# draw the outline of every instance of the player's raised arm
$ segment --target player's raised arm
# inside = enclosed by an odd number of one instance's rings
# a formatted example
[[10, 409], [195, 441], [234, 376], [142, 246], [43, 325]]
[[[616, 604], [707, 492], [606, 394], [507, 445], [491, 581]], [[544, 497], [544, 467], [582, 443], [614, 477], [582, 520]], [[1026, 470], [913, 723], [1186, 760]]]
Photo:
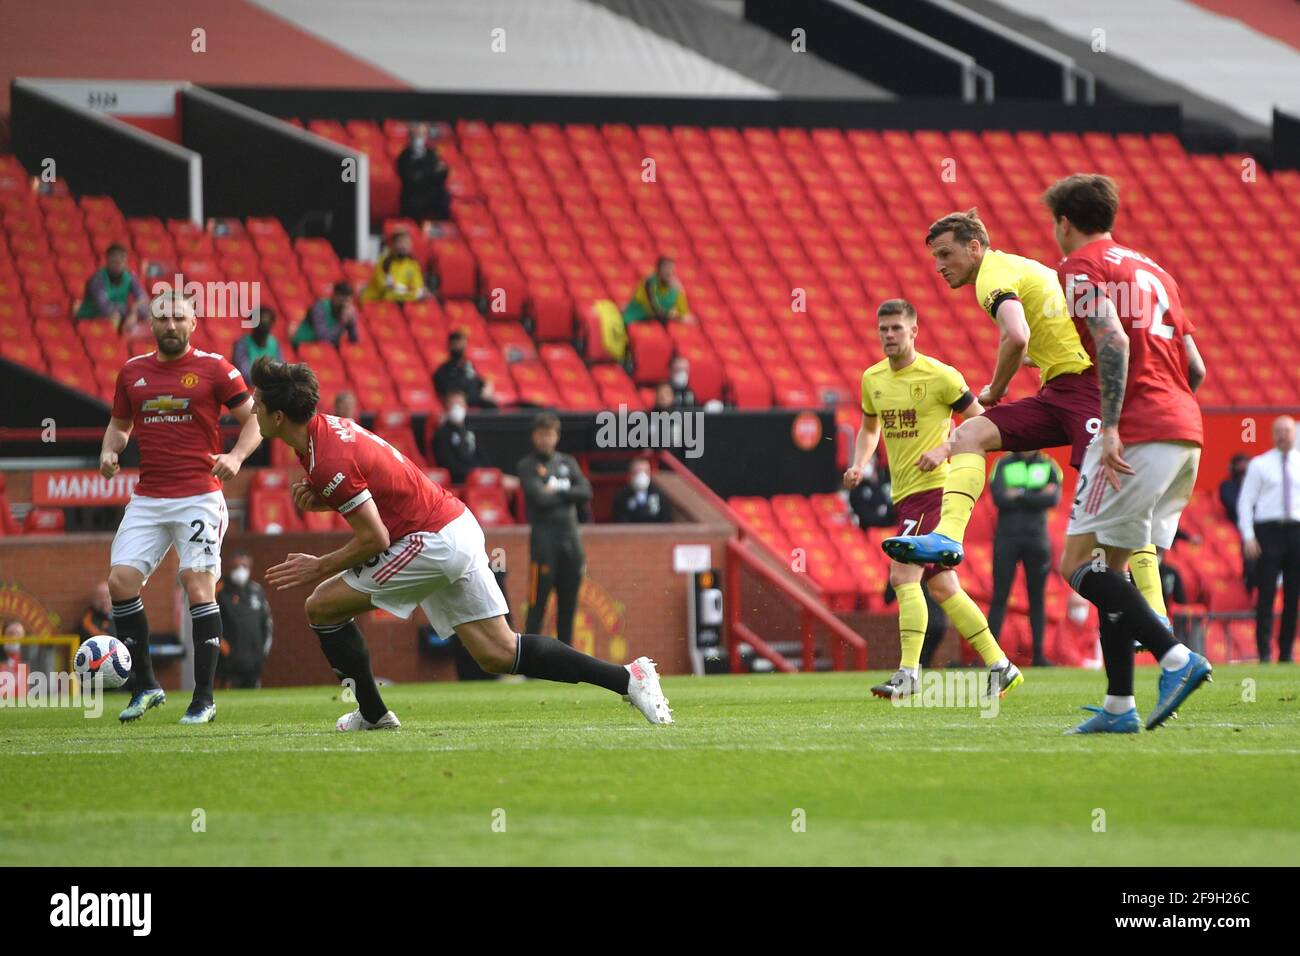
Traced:
[[253, 413], [254, 402], [250, 395], [243, 403], [231, 409], [231, 413], [242, 428], [234, 447], [227, 453], [213, 456], [214, 462], [212, 473], [218, 478], [224, 481], [229, 480], [237, 475], [243, 462], [258, 448], [262, 440], [256, 417]]
[[1182, 339], [1187, 358], [1188, 368], [1187, 373], [1188, 385], [1193, 392], [1197, 391], [1205, 379], [1207, 372], [1206, 365], [1197, 347], [1191, 334], [1185, 334]]
[[881, 435], [880, 418], [875, 415], [864, 413], [861, 425], [857, 433], [853, 457], [850, 466], [843, 475], [844, 486], [851, 490], [861, 482], [863, 470], [876, 451]]
[[128, 443], [133, 426], [131, 418], [111, 417], [102, 442], [100, 461], [100, 472], [103, 477], [111, 479], [120, 469], [118, 458]]
[[997, 403], [1006, 393], [1014, 376], [1022, 366], [1028, 348], [1030, 331], [1021, 301], [1014, 298], [1008, 298], [997, 306], [995, 316], [1000, 334], [997, 359], [992, 381], [979, 397], [981, 404], [991, 406]]

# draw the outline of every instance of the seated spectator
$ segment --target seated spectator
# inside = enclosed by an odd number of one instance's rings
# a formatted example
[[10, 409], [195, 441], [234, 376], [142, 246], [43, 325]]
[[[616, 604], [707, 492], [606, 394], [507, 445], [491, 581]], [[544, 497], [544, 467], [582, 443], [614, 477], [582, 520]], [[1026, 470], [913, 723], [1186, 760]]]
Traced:
[[439, 466], [449, 470], [453, 484], [462, 484], [473, 469], [487, 465], [483, 457], [475, 435], [465, 423], [467, 410], [467, 398], [461, 391], [451, 391], [444, 398], [445, 412], [432, 438], [432, 452]]
[[689, 360], [679, 355], [671, 361], [669, 383], [672, 387], [674, 396], [673, 403], [675, 407], [693, 407], [699, 404], [693, 391], [689, 387], [689, 373], [690, 365]]
[[272, 333], [276, 317], [274, 311], [265, 307], [260, 307], [255, 314], [257, 324], [236, 342], [233, 350], [232, 363], [236, 366], [247, 381], [251, 380], [251, 366], [257, 359], [266, 356], [275, 361], [284, 361], [279, 341]]
[[410, 125], [408, 144], [396, 159], [396, 170], [401, 183], [400, 209], [402, 217], [417, 220], [450, 220], [450, 199], [446, 186], [449, 170], [428, 141], [429, 126], [423, 122]]
[[654, 409], [656, 411], [667, 411], [672, 410], [675, 406], [675, 393], [671, 384], [667, 382], [663, 382], [656, 387]]
[[95, 635], [115, 635], [114, 623], [112, 617], [112, 601], [107, 581], [102, 581], [96, 587], [89, 605], [85, 611], [78, 627], [78, 633], [82, 643]]
[[389, 248], [375, 264], [370, 282], [361, 297], [366, 301], [408, 302], [429, 296], [420, 264], [413, 256], [413, 242], [409, 233], [404, 230], [398, 230], [391, 235]]
[[333, 409], [333, 414], [338, 417], [359, 421], [360, 410], [358, 401], [352, 391], [341, 391], [335, 398]]
[[693, 322], [694, 318], [690, 312], [685, 291], [677, 278], [673, 261], [666, 257], [659, 259], [655, 271], [638, 285], [631, 300], [622, 313], [626, 325], [652, 318], [664, 324], [672, 319]]
[[433, 378], [434, 389], [440, 400], [445, 402], [448, 395], [454, 392], [463, 394], [469, 406], [479, 408], [497, 408], [491, 382], [481, 379], [467, 355], [468, 336], [462, 329], [455, 329], [448, 337], [449, 358], [435, 372]]
[[352, 300], [353, 286], [344, 279], [334, 285], [331, 296], [320, 299], [312, 306], [291, 339], [295, 345], [304, 343], [321, 341], [337, 345], [345, 334], [352, 343], [358, 341], [356, 308]]
[[650, 460], [639, 458], [630, 463], [628, 482], [617, 494], [613, 505], [614, 521], [620, 523], [653, 523], [668, 522], [672, 520], [671, 505], [663, 494], [652, 486]]
[[114, 244], [107, 249], [105, 266], [93, 274], [86, 282], [82, 302], [76, 313], [78, 319], [109, 317], [113, 319], [118, 329], [128, 333], [142, 320], [148, 320], [149, 297], [140, 282], [127, 268], [127, 250], [122, 245]]
[[874, 457], [863, 469], [861, 482], [849, 492], [849, 504], [857, 518], [860, 527], [896, 527], [897, 521], [893, 504], [889, 470], [879, 465]]

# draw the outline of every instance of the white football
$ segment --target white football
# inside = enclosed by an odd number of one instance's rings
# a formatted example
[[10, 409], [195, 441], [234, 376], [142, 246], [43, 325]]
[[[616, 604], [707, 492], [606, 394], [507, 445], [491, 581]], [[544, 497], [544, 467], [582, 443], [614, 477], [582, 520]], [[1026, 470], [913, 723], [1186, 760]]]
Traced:
[[74, 656], [74, 670], [81, 680], [91, 680], [97, 676], [102, 677], [104, 688], [116, 688], [122, 686], [128, 678], [132, 663], [130, 652], [124, 643], [114, 637], [106, 635], [96, 635], [84, 642]]

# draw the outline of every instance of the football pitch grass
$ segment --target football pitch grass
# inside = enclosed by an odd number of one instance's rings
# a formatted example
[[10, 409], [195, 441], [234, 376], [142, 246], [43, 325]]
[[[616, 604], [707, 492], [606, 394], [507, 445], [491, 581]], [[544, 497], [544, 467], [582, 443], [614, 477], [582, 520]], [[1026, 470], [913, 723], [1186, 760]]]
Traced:
[[[1096, 671], [1033, 670], [990, 720], [976, 708], [897, 708], [867, 695], [880, 673], [665, 679], [678, 725], [653, 727], [618, 698], [598, 689], [541, 682], [402, 685], [385, 689], [386, 700], [404, 722], [400, 732], [338, 734], [333, 720], [347, 709], [333, 687], [219, 693], [219, 721], [194, 728], [176, 724], [189, 695], [172, 692], [167, 705], [129, 726], [115, 720], [125, 695], [108, 695], [104, 716], [88, 720], [76, 709], [0, 708], [0, 865], [850, 864], [1025, 865], [1294, 865], [1300, 858], [1300, 672], [1293, 667], [1223, 666], [1164, 729], [1133, 736], [1063, 737], [1060, 732], [1085, 717], [1078, 705], [1099, 702], [1105, 683]], [[1139, 711], [1154, 703], [1155, 669], [1138, 669]]]

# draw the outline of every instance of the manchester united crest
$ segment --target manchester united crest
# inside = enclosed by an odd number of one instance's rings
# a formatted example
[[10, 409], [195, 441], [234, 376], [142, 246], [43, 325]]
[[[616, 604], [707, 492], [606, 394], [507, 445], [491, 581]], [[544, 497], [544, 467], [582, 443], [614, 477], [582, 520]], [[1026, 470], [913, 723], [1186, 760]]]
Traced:
[[199, 377], [194, 372], [187, 372], [181, 376], [180, 382], [184, 388], [191, 389], [195, 387], [199, 381]]

